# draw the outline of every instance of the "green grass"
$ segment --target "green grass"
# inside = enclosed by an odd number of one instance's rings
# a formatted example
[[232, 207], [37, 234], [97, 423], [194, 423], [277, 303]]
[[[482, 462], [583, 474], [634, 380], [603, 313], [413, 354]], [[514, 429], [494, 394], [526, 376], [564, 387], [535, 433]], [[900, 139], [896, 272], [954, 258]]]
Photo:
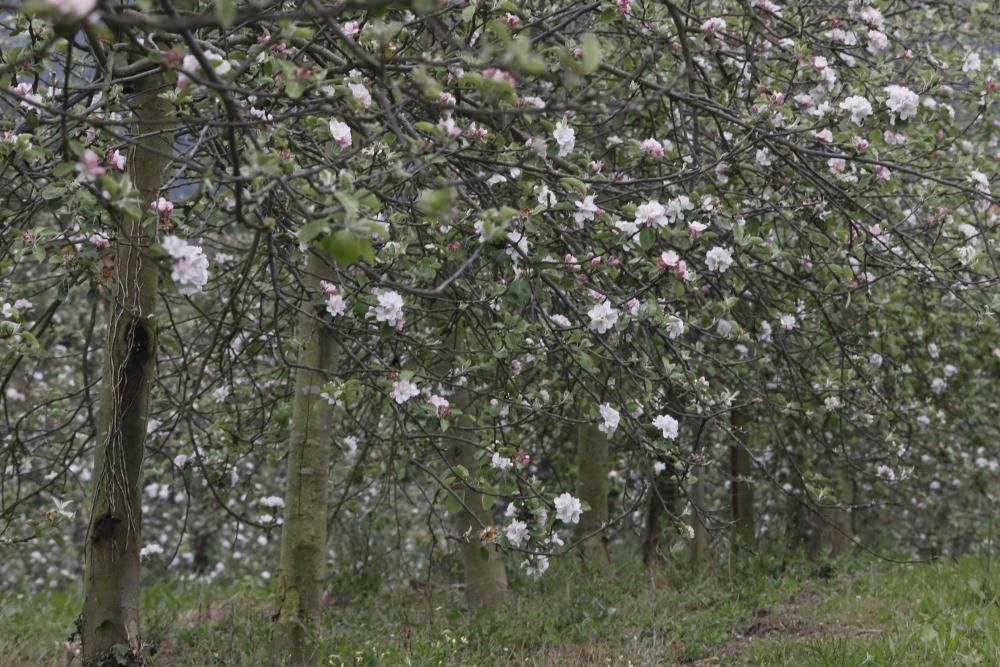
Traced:
[[[971, 558], [921, 565], [896, 565], [853, 557], [836, 562], [832, 577], [813, 577], [810, 565], [796, 564], [783, 572], [767, 560], [756, 560], [734, 569], [724, 560], [696, 571], [667, 564], [652, 576], [630, 559], [618, 560], [609, 576], [599, 581], [583, 573], [571, 558], [554, 563], [549, 573], [537, 582], [512, 572], [515, 601], [501, 612], [466, 613], [458, 589], [440, 581], [425, 590], [403, 583], [332, 599], [316, 640], [322, 665], [721, 665], [909, 666], [1000, 665], [1000, 601], [997, 577], [989, 580], [984, 560]], [[153, 666], [263, 665], [267, 657], [272, 591], [252, 583], [210, 587], [161, 581], [144, 591], [145, 631], [154, 653], [149, 662]], [[0, 665], [68, 665], [66, 641], [79, 608], [78, 590], [17, 596], [5, 592], [0, 609]]]

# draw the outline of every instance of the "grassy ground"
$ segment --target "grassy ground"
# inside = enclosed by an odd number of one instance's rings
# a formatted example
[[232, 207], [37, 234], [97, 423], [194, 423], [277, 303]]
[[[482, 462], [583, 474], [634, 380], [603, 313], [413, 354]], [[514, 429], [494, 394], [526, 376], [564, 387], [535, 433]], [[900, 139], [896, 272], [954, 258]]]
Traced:
[[[977, 558], [908, 566], [846, 558], [818, 577], [810, 565], [793, 566], [783, 572], [761, 560], [737, 569], [718, 562], [698, 573], [666, 565], [653, 577], [632, 562], [620, 561], [602, 583], [586, 575], [570, 560], [557, 561], [547, 575], [537, 582], [514, 575], [515, 602], [503, 612], [470, 614], [462, 610], [460, 591], [449, 585], [398, 584], [370, 593], [331, 599], [319, 638], [321, 665], [679, 665], [909, 666], [1000, 665], [1000, 576], [989, 577], [986, 561]], [[163, 581], [145, 590], [146, 634], [155, 652], [148, 663], [155, 666], [263, 665], [268, 651], [270, 591], [248, 582], [223, 589]], [[79, 609], [78, 591], [23, 595], [4, 593], [0, 610], [0, 665], [78, 665], [65, 642]]]

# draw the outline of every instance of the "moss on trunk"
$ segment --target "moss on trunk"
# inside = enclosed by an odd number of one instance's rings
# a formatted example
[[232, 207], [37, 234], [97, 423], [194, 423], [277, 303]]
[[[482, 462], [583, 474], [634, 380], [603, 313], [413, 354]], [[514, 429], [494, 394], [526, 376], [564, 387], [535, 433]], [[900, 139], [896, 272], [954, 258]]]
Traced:
[[[323, 386], [336, 373], [338, 360], [335, 337], [307, 303], [298, 321], [298, 337], [302, 345], [296, 370], [287, 466], [285, 502], [280, 555], [278, 612], [273, 643], [273, 655], [276, 663], [296, 665], [315, 664], [309, 648], [309, 631], [321, 609], [326, 565], [328, 481], [330, 463], [332, 406], [321, 394]], [[320, 279], [329, 277], [328, 263], [316, 253], [310, 253], [307, 260], [307, 274], [304, 282], [310, 295], [320, 294]]]
[[586, 567], [596, 569], [606, 569], [611, 563], [604, 530], [609, 520], [608, 495], [609, 448], [607, 436], [599, 430], [595, 424], [583, 423], [577, 427], [577, 451], [578, 483], [577, 496], [591, 507], [583, 513], [575, 533], [577, 540], [586, 538], [579, 548], [581, 559]]
[[[463, 541], [461, 547], [465, 587], [465, 595], [468, 606], [473, 609], [483, 607], [498, 608], [509, 599], [507, 576], [502, 554], [495, 544], [482, 542], [479, 537], [479, 530], [494, 524], [489, 511], [483, 505], [483, 495], [469, 484], [455, 490], [462, 498], [464, 506], [455, 517], [456, 528]], [[476, 444], [478, 437], [475, 427], [474, 408], [471, 393], [464, 385], [455, 388], [450, 401], [452, 407], [464, 413], [456, 420], [448, 448], [449, 464], [465, 466], [473, 480], [476, 476], [479, 468]], [[449, 346], [453, 352], [449, 357], [449, 366], [466, 347], [461, 328], [457, 326], [450, 337]]]

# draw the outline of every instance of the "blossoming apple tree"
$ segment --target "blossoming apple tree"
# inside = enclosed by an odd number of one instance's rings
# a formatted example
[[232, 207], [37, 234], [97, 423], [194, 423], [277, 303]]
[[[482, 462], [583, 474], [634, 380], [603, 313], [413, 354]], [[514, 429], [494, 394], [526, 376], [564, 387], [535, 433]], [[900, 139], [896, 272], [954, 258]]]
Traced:
[[[5, 540], [24, 545], [56, 537], [84, 546], [88, 592], [81, 623], [84, 659], [142, 652], [137, 599], [141, 555], [212, 578], [225, 570], [220, 548], [279, 575], [277, 652], [308, 663], [308, 627], [318, 612], [328, 561], [343, 564], [358, 533], [380, 534], [404, 563], [422, 562], [420, 544], [461, 551], [469, 603], [499, 605], [509, 596], [505, 560], [538, 575], [555, 555], [577, 550], [598, 567], [616, 528], [647, 516], [673, 531], [719, 539], [779, 533], [826, 548], [864, 542], [851, 516], [887, 517], [886, 503], [906, 503], [909, 521], [926, 534], [943, 529], [916, 507], [947, 513], [943, 484], [954, 493], [975, 479], [987, 509], [997, 464], [995, 416], [983, 407], [996, 376], [997, 82], [1000, 64], [978, 40], [996, 20], [973, 2], [942, 8], [862, 2], [434, 2], [111, 4], [50, 0], [5, 9], [0, 264]], [[942, 25], [962, 26], [967, 44], [936, 39]], [[946, 538], [970, 546], [977, 532], [965, 526]], [[736, 518], [726, 510], [727, 486], [743, 509]], [[71, 553], [58, 566], [74, 577], [80, 568]], [[752, 488], [761, 525], [744, 508]]]

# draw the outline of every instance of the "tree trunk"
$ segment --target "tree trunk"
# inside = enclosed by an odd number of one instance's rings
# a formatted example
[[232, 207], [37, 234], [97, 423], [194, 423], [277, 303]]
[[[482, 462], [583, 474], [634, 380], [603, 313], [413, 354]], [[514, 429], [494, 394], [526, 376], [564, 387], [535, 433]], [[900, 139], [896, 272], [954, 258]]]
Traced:
[[671, 457], [667, 464], [667, 468], [662, 472], [653, 476], [650, 498], [647, 514], [643, 552], [643, 561], [647, 568], [664, 559], [669, 550], [670, 540], [665, 538], [663, 517], [668, 514], [671, 519], [677, 515], [677, 499], [676, 470]]
[[606, 434], [602, 433], [595, 424], [582, 423], [577, 428], [578, 446], [578, 497], [589, 505], [590, 509], [583, 513], [575, 533], [576, 540], [587, 538], [579, 545], [579, 552], [584, 565], [589, 568], [604, 569], [610, 565], [610, 557], [607, 546], [607, 539], [603, 530], [609, 520], [608, 493], [609, 448]]
[[[295, 378], [292, 419], [287, 466], [284, 517], [280, 554], [278, 611], [273, 646], [275, 660], [289, 660], [283, 664], [299, 665], [314, 664], [307, 645], [309, 629], [320, 613], [326, 566], [328, 482], [331, 441], [332, 406], [321, 394], [323, 386], [336, 371], [338, 363], [335, 336], [307, 304], [298, 321], [299, 338], [302, 343]], [[330, 272], [325, 259], [312, 251], [308, 257], [305, 284], [311, 295], [320, 293], [319, 280]]]
[[704, 466], [695, 466], [693, 471], [697, 478], [693, 485], [691, 493], [691, 499], [693, 506], [690, 520], [694, 535], [691, 546], [691, 559], [694, 564], [700, 564], [708, 560], [708, 548], [709, 544], [708, 532], [701, 514], [704, 510], [705, 500]]
[[157, 217], [148, 213], [148, 204], [158, 196], [173, 144], [173, 133], [163, 123], [172, 113], [171, 104], [158, 96], [163, 78], [153, 74], [136, 82], [137, 97], [131, 108], [136, 118], [135, 133], [139, 138], [128, 158], [129, 174], [138, 191], [145, 214], [140, 221], [123, 216], [116, 241], [115, 273], [116, 287], [106, 342], [104, 371], [97, 434], [91, 516], [85, 541], [85, 595], [81, 626], [83, 664], [100, 662], [114, 650], [136, 662], [139, 655], [139, 578], [140, 568], [142, 467], [150, 395], [155, 376], [157, 337], [155, 308], [158, 286], [158, 263], [147, 254], [155, 232]]
[[[730, 446], [730, 488], [732, 516], [735, 526], [734, 546], [753, 547], [755, 536], [752, 478], [752, 459], [744, 443], [737, 443]], [[733, 411], [731, 421], [734, 435], [738, 437], [746, 418]]]
[[[482, 543], [479, 536], [479, 531], [494, 524], [492, 516], [483, 504], [483, 496], [469, 484], [464, 484], [459, 488], [453, 490], [462, 498], [464, 506], [455, 517], [456, 528], [463, 541], [461, 547], [464, 575], [466, 601], [470, 609], [485, 607], [497, 608], [509, 599], [507, 576], [502, 554], [494, 543]], [[476, 444], [478, 438], [474, 419], [471, 393], [466, 386], [457, 386], [452, 394], [450, 403], [453, 408], [464, 413], [455, 421], [448, 458], [451, 465], [461, 465], [467, 469], [471, 479], [475, 480], [479, 467]], [[450, 343], [455, 356], [464, 351], [465, 343], [460, 327], [456, 324]]]
[[853, 535], [851, 515], [849, 508], [853, 503], [853, 485], [847, 470], [842, 466], [833, 466], [831, 476], [831, 481], [836, 491], [837, 505], [830, 508], [827, 516], [823, 517], [823, 523], [821, 530], [823, 537], [823, 549], [828, 552], [831, 557], [837, 557], [849, 549], [853, 544]]

